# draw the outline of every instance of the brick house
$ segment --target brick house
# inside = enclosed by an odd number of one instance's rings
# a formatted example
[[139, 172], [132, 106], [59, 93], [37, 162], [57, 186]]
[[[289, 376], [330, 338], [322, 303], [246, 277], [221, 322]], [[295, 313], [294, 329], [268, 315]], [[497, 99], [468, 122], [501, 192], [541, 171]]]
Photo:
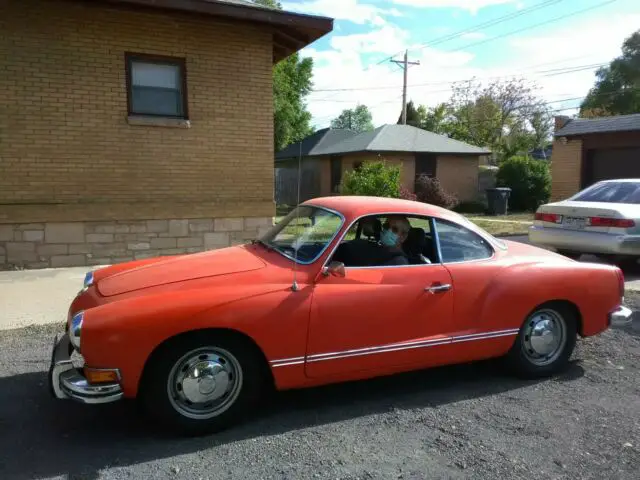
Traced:
[[0, 3], [0, 93], [3, 108], [0, 117], [0, 268], [107, 264], [159, 255], [193, 252], [245, 242], [273, 223], [275, 208], [273, 197], [273, 124], [272, 65], [331, 31], [333, 19], [267, 9], [242, 0], [5, 0]]
[[551, 199], [555, 201], [564, 199], [600, 180], [620, 178], [640, 178], [640, 114], [634, 114], [590, 119], [574, 119], [564, 116], [555, 117], [555, 127], [553, 149], [551, 160], [552, 186]]
[[[475, 200], [479, 197], [478, 184], [479, 162], [485, 156], [490, 155], [490, 151], [409, 125], [387, 124], [369, 132], [358, 133], [349, 130], [325, 128], [316, 132], [299, 143], [292, 144], [275, 155], [276, 187], [290, 185], [297, 174], [298, 158], [301, 153], [301, 199], [335, 194], [345, 172], [353, 169], [363, 162], [382, 159], [389, 163], [401, 166], [401, 185], [411, 192], [415, 192], [415, 180], [421, 174], [436, 176], [446, 190], [456, 195], [460, 201]], [[281, 195], [282, 203], [292, 204], [290, 191]]]

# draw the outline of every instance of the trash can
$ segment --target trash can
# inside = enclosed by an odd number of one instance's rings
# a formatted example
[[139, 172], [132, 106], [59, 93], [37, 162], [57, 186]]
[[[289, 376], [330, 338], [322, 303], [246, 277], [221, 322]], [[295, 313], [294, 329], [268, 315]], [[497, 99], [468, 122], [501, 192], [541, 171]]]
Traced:
[[488, 204], [489, 215], [505, 215], [508, 211], [508, 201], [511, 192], [511, 188], [505, 187], [498, 187], [486, 189], [486, 192]]

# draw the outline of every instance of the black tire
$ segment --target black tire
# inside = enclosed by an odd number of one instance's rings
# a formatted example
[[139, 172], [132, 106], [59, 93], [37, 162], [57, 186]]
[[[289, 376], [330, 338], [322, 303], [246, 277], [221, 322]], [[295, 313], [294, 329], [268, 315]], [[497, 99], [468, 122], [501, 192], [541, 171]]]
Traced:
[[575, 252], [567, 250], [557, 250], [558, 254], [562, 255], [574, 260], [578, 260], [582, 257], [582, 253], [578, 252]]
[[[578, 318], [573, 308], [563, 302], [551, 302], [536, 307], [523, 322], [513, 345], [506, 358], [510, 370], [518, 376], [524, 378], [537, 378], [548, 377], [565, 370], [575, 347], [578, 333]], [[547, 359], [541, 354], [537, 360], [532, 357], [539, 355], [530, 339], [537, 337], [528, 334], [534, 325], [541, 326], [540, 322], [546, 317], [552, 319], [555, 325], [561, 322], [563, 337], [559, 342], [558, 348]], [[537, 336], [539, 342], [541, 337]]]
[[[139, 401], [145, 412], [173, 432], [188, 436], [203, 435], [218, 432], [239, 423], [246, 418], [268, 385], [265, 362], [257, 348], [248, 341], [235, 335], [224, 332], [204, 332], [191, 334], [171, 340], [162, 346], [150, 359], [140, 386]], [[182, 378], [186, 381], [170, 396], [170, 389], [178, 384], [169, 380], [192, 370], [187, 367], [171, 372], [177, 364], [190, 358], [202, 359], [206, 352], [215, 352], [202, 361], [206, 362], [215, 358], [209, 365], [224, 365], [233, 366], [233, 376], [226, 373], [229, 386], [232, 378], [239, 384], [228, 397], [232, 399], [218, 414], [208, 417], [204, 414], [185, 413], [186, 409], [198, 404], [187, 405], [189, 398], [177, 398], [189, 395], [181, 386], [189, 383], [193, 387], [196, 381], [192, 378]], [[213, 382], [214, 389], [225, 382]], [[192, 394], [198, 395], [200, 391], [191, 390]]]

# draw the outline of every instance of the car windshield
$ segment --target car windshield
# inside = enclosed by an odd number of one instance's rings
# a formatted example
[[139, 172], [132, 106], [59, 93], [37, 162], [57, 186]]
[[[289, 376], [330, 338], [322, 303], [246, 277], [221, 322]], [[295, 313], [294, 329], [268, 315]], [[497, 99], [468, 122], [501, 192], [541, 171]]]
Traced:
[[316, 260], [326, 248], [338, 232], [342, 225], [344, 219], [338, 214], [322, 208], [308, 205], [300, 205], [283, 218], [271, 229], [258, 240], [268, 248], [273, 248], [284, 255], [301, 263], [310, 263]]
[[572, 200], [576, 201], [591, 202], [622, 203], [635, 204], [640, 204], [640, 182], [605, 182], [588, 188], [574, 196]]

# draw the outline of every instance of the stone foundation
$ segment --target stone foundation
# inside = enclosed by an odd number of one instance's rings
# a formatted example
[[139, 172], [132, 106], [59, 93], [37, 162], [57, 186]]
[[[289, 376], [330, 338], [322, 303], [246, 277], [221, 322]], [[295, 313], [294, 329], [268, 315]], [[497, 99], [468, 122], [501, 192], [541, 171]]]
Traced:
[[246, 243], [264, 232], [273, 225], [273, 217], [246, 217], [242, 218], [214, 218], [150, 220], [141, 221], [57, 222], [18, 224], [0, 224], [0, 270], [19, 268], [35, 268], [81, 266], [112, 264], [156, 256], [192, 253]]

